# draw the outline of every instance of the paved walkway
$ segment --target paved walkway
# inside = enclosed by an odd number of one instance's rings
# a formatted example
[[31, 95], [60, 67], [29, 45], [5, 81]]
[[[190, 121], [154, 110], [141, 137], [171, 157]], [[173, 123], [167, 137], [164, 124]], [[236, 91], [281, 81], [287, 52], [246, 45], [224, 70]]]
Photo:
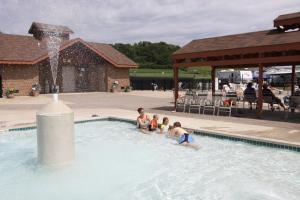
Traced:
[[[178, 121], [182, 122], [183, 126], [188, 128], [225, 133], [229, 135], [236, 135], [246, 137], [252, 137], [277, 141], [277, 142], [290, 143], [300, 146], [300, 124], [279, 121], [263, 120], [235, 117], [218, 117], [209, 115], [205, 115], [181, 113], [177, 113], [171, 112], [172, 108], [172, 92], [164, 92], [136, 91], [128, 93], [92, 93], [70, 94], [61, 94], [60, 97], [64, 102], [74, 110], [75, 116], [75, 120], [90, 119], [95, 114], [101, 117], [105, 117], [110, 116], [131, 119], [136, 119], [137, 113], [135, 108], [143, 106], [149, 114], [158, 113], [160, 117], [167, 116], [170, 118], [171, 122]], [[35, 114], [38, 109], [51, 100], [51, 95], [41, 95], [38, 97], [17, 97], [14, 99], [0, 99], [0, 130], [16, 127], [21, 127], [31, 125], [35, 123]]]

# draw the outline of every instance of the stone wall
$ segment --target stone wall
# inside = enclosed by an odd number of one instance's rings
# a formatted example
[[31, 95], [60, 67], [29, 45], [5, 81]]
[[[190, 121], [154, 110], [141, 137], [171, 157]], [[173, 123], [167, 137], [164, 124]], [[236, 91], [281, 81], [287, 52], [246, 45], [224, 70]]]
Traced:
[[32, 85], [39, 82], [39, 78], [38, 67], [34, 65], [2, 65], [2, 79], [3, 96], [5, 96], [6, 87], [7, 88], [13, 88], [20, 91], [16, 95], [24, 96], [29, 95], [31, 91]]

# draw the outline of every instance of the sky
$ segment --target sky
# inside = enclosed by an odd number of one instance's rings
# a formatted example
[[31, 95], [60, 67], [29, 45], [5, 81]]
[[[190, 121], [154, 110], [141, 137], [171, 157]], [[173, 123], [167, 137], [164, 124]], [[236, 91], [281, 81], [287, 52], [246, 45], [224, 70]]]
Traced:
[[146, 41], [157, 42], [162, 41], [182, 46], [192, 40], [197, 39], [217, 36], [269, 29], [273, 28], [273, 19], [282, 14], [300, 11], [300, 0], [60, 0], [0, 0], [0, 31], [4, 33], [27, 35], [32, 21], [60, 25], [65, 25], [72, 29], [75, 33], [70, 38], [75, 38], [79, 37], [87, 41], [110, 43], [132, 43], [142, 41]]

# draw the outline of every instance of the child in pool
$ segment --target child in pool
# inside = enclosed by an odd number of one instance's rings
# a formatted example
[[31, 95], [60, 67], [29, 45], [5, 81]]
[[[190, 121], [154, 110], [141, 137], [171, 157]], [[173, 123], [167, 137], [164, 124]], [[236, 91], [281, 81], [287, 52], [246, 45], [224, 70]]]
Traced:
[[156, 115], [153, 115], [153, 118], [150, 122], [149, 127], [149, 131], [154, 131], [158, 129], [158, 119], [159, 119], [158, 115], [154, 114]]
[[160, 133], [163, 134], [167, 134], [169, 129], [169, 121], [168, 117], [164, 117], [162, 123], [160, 127]]
[[169, 135], [172, 137], [172, 136], [176, 136], [178, 139], [178, 144], [193, 148], [193, 149], [198, 150], [199, 148], [199, 146], [195, 144], [193, 144], [194, 139], [193, 138], [188, 132], [181, 127], [181, 123], [179, 122], [175, 122], [173, 125], [173, 127], [170, 127], [170, 131]]

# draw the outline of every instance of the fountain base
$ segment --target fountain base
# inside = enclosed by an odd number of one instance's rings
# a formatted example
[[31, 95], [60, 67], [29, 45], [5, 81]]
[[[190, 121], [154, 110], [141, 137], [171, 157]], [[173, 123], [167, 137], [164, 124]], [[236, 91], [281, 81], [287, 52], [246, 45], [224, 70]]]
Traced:
[[37, 132], [38, 154], [38, 162], [43, 165], [51, 166], [55, 167], [67, 165], [71, 164], [74, 159], [75, 152], [74, 149], [74, 115], [73, 111], [62, 102], [58, 100], [57, 93], [54, 96], [54, 101], [48, 104], [38, 111], [36, 116], [37, 122]]

